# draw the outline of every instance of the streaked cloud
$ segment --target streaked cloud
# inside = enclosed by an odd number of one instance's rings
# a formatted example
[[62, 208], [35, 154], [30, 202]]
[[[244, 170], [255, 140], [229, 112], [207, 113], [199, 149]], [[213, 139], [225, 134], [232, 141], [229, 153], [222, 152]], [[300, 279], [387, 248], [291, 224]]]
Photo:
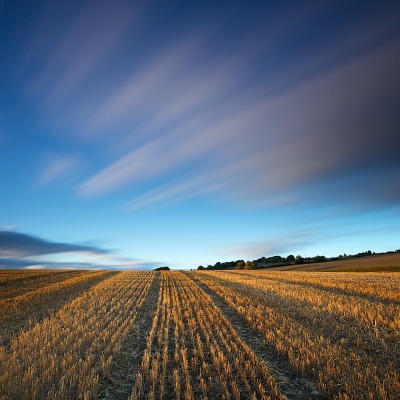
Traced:
[[113, 251], [94, 246], [79, 244], [60, 242], [52, 242], [32, 235], [10, 230], [0, 230], [0, 268], [44, 268], [61, 269], [70, 268], [93, 269], [152, 269], [164, 264], [160, 262], [141, 260], [135, 260], [118, 257]]
[[160, 263], [140, 261], [120, 263], [116, 263], [100, 264], [84, 262], [60, 262], [46, 261], [34, 259], [4, 258], [0, 258], [0, 269], [73, 269], [96, 270], [104, 269], [111, 270], [122, 270], [131, 269], [148, 270], [155, 269], [163, 264]]
[[[235, 259], [239, 258], [249, 260], [253, 260], [265, 256], [282, 255], [293, 250], [293, 243], [284, 242], [275, 240], [271, 241], [263, 241], [249, 242], [239, 243], [226, 247], [221, 253], [225, 258], [230, 259]], [[297, 242], [296, 245], [300, 245]]]
[[[92, 0], [76, 2], [56, 2], [45, 0], [39, 4], [28, 3], [22, 8], [9, 4], [0, 16], [1, 50], [0, 71], [4, 79], [0, 95], [1, 123], [0, 140], [2, 173], [0, 179], [6, 192], [0, 203], [11, 214], [6, 222], [20, 226], [51, 226], [50, 232], [55, 232], [58, 214], [72, 220], [58, 229], [73, 230], [83, 222], [87, 230], [108, 229], [127, 247], [137, 239], [130, 226], [161, 231], [168, 230], [180, 202], [194, 225], [198, 218], [197, 207], [209, 207], [209, 216], [221, 205], [239, 220], [251, 214], [254, 228], [280, 212], [288, 225], [287, 213], [297, 217], [293, 231], [309, 226], [312, 218], [354, 214], [398, 207], [400, 196], [398, 178], [400, 174], [398, 105], [400, 101], [400, 51], [399, 4], [389, 1], [340, 4], [336, 2], [232, 2], [147, 2]], [[244, 233], [242, 238], [235, 237], [237, 248], [249, 253], [282, 251], [296, 245], [297, 239], [261, 237], [260, 241]], [[113, 255], [93, 250], [79, 251], [82, 263], [125, 263]], [[165, 252], [180, 253], [180, 232], [175, 231]], [[43, 240], [42, 247], [63, 249], [51, 254], [73, 254], [72, 248]], [[153, 255], [153, 247], [140, 237], [135, 251]], [[207, 232], [218, 229], [214, 221], [208, 226], [199, 222], [202, 240], [207, 241]], [[166, 226], [146, 224], [156, 214], [161, 216]], [[44, 254], [25, 256], [43, 262]], [[8, 134], [2, 142], [1, 131]], [[146, 208], [156, 212], [141, 213]], [[318, 241], [318, 234], [308, 239]]]
[[85, 263], [72, 263], [50, 262], [41, 260], [13, 258], [0, 258], [0, 269], [100, 269], [99, 267], [93, 264]]
[[0, 231], [0, 257], [25, 257], [61, 253], [84, 252], [98, 254], [108, 254], [110, 251], [91, 246], [76, 244], [49, 241], [31, 235], [13, 231], [5, 230], [7, 231]]
[[[182, 36], [169, 27], [163, 39], [157, 42], [143, 22], [149, 16], [147, 7], [119, 0], [112, 8], [105, 2], [87, 1], [65, 8], [65, 17], [60, 19], [61, 29], [55, 29], [53, 19], [43, 17], [26, 53], [27, 65], [33, 60], [35, 67], [29, 77], [29, 95], [38, 101], [38, 108], [43, 114], [43, 122], [66, 139], [85, 143], [91, 155], [86, 176], [77, 189], [79, 196], [98, 196], [129, 188], [133, 195], [130, 209], [157, 203], [174, 203], [206, 193], [215, 197], [239, 199], [247, 203], [267, 206], [292, 203], [310, 199], [316, 188], [329, 182], [337, 187], [343, 176], [357, 177], [366, 168], [382, 170], [389, 174], [400, 167], [394, 149], [398, 143], [398, 122], [396, 105], [399, 100], [400, 85], [398, 78], [400, 45], [393, 10], [388, 9], [375, 18], [360, 16], [356, 23], [323, 32], [319, 41], [288, 50], [288, 38], [330, 11], [330, 5], [320, 5], [300, 11], [293, 5], [282, 16], [279, 24], [266, 25], [262, 14], [238, 34], [230, 29], [236, 15], [218, 15], [207, 30], [200, 21]], [[71, 161], [64, 157], [47, 166], [38, 179], [45, 184], [60, 177], [71, 167]], [[64, 7], [49, 5], [49, 15], [61, 17]], [[371, 182], [365, 189], [366, 195], [377, 182]], [[57, 32], [51, 40], [43, 41], [53, 31]], [[223, 29], [229, 29], [232, 43]]]
[[53, 112], [57, 112], [74, 96], [78, 95], [82, 88], [101, 65], [107, 63], [107, 58], [135, 21], [137, 7], [129, 6], [127, 2], [117, 2], [111, 7], [104, 1], [87, 0], [82, 2], [63, 7], [48, 4], [48, 14], [60, 23], [63, 29], [54, 26], [54, 22], [44, 19], [40, 22], [38, 32], [31, 44], [28, 53], [27, 60], [32, 60], [39, 65], [38, 72], [31, 81], [30, 88], [30, 94], [36, 98], [40, 98], [43, 106]]
[[[397, 234], [399, 230], [400, 226], [399, 222], [386, 222], [382, 225], [378, 227], [351, 228], [345, 232], [341, 229], [341, 223], [334, 223], [332, 222], [328, 224], [324, 223], [323, 225], [315, 224], [311, 227], [312, 224], [304, 230], [291, 230], [283, 231], [255, 240], [232, 243], [218, 250], [219, 254], [226, 259], [235, 259], [241, 257], [248, 260], [253, 260], [265, 256], [284, 255], [290, 253], [294, 253], [304, 255], [305, 251], [310, 248], [316, 248], [315, 244], [322, 239], [327, 242], [338, 241], [343, 242], [345, 247], [345, 241], [352, 241], [354, 237], [361, 238], [365, 238], [370, 235]], [[366, 247], [358, 251], [366, 251], [370, 249]], [[348, 251], [343, 246], [340, 251]], [[317, 255], [317, 251], [309, 255]], [[339, 251], [337, 254], [333, 254], [333, 256], [339, 255]]]
[[277, 234], [267, 238], [245, 242], [231, 244], [220, 250], [221, 254], [230, 259], [241, 257], [250, 260], [256, 259], [264, 256], [283, 255], [290, 252], [293, 252], [293, 249], [299, 249], [307, 247], [315, 241], [316, 235], [322, 233], [312, 230], [308, 230], [306, 231], [297, 231], [287, 232], [284, 234]]
[[37, 179], [37, 183], [39, 186], [43, 186], [66, 177], [70, 172], [76, 168], [79, 162], [76, 157], [68, 155], [64, 155], [66, 156], [51, 157], [45, 161]]
[[[344, 174], [356, 176], [367, 168], [384, 170], [388, 173], [399, 166], [393, 145], [398, 143], [396, 117], [392, 96], [400, 91], [396, 69], [400, 64], [399, 56], [400, 42], [395, 42], [360, 56], [279, 95], [253, 102], [248, 107], [242, 106], [247, 95], [242, 93], [241, 107], [226, 100], [218, 113], [216, 109], [196, 112], [189, 121], [185, 120], [174, 129], [143, 144], [86, 181], [81, 187], [80, 193], [87, 195], [102, 194], [141, 182], [164, 178], [168, 179], [169, 174], [177, 170], [183, 175], [195, 163], [201, 166], [192, 174], [187, 174], [187, 181], [175, 189], [171, 186], [168, 197], [174, 192], [181, 197], [192, 196], [189, 192], [183, 193], [185, 185], [191, 192], [196, 181], [213, 183], [215, 192], [226, 191], [237, 193], [237, 187], [244, 188], [246, 193], [253, 193], [256, 198], [267, 196], [273, 203], [273, 196], [297, 199], [304, 194], [305, 188], [324, 183], [327, 178], [336, 184], [335, 179]], [[219, 191], [216, 179], [220, 170], [232, 170], [231, 174], [221, 174]], [[162, 187], [145, 194], [150, 202], [151, 193], [158, 197]], [[382, 109], [382, 98], [388, 101], [386, 109]], [[165, 121], [161, 119], [159, 124], [164, 127]], [[157, 112], [152, 119], [157, 122]], [[174, 104], [175, 95], [169, 103]], [[188, 84], [186, 92], [191, 92]]]

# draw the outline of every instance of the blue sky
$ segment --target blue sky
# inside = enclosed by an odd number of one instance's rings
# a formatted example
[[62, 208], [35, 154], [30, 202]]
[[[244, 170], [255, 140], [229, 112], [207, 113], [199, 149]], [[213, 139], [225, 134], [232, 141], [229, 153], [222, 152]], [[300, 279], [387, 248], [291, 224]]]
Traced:
[[317, 2], [231, 1], [194, 2], [180, 1], [0, 1], [0, 262], [1, 266], [58, 265], [150, 268], [161, 265], [187, 269], [222, 261], [258, 258], [262, 256], [297, 254], [333, 256], [371, 250], [377, 252], [400, 249], [400, 75], [400, 3], [393, 1], [327, 1]]

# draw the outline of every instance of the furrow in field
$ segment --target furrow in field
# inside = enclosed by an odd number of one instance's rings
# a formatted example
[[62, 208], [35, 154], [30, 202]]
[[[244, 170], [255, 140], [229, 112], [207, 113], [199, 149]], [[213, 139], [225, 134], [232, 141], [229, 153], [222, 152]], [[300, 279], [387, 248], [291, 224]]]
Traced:
[[[276, 354], [289, 360], [292, 370], [300, 376], [313, 378], [318, 382], [318, 390], [330, 398], [378, 399], [397, 398], [400, 393], [400, 381], [398, 359], [396, 344], [398, 337], [395, 333], [387, 338], [392, 341], [387, 343], [379, 336], [379, 331], [374, 332], [365, 327], [366, 333], [358, 335], [360, 326], [353, 327], [332, 317], [330, 313], [317, 307], [307, 307], [306, 303], [294, 299], [285, 291], [279, 293], [279, 282], [270, 290], [259, 290], [256, 276], [252, 285], [246, 279], [246, 284], [231, 280], [232, 276], [226, 273], [203, 272], [194, 274], [235, 310], [255, 329], [264, 335], [265, 340], [276, 348]], [[344, 336], [338, 341], [337, 332]], [[308, 300], [312, 303], [312, 297]]]
[[152, 328], [149, 335], [147, 346], [137, 373], [131, 399], [243, 399], [284, 399], [267, 366], [241, 338], [212, 300], [194, 281], [181, 272], [162, 272], [162, 280], [159, 299]]
[[[143, 343], [141, 357], [135, 369], [135, 375], [132, 381], [133, 385], [130, 398], [157, 398], [164, 399], [167, 395], [167, 387], [166, 377], [170, 346], [170, 322], [171, 310], [167, 301], [165, 285], [165, 277], [162, 277], [161, 283], [159, 289], [158, 297], [154, 303], [155, 307], [152, 320], [150, 322], [151, 326], [146, 337], [143, 337]], [[172, 393], [174, 388], [171, 388]]]
[[45, 318], [50, 316], [65, 304], [77, 297], [98, 283], [117, 273], [108, 271], [97, 271], [81, 275], [59, 282], [54, 283], [36, 290], [14, 298], [0, 301], [0, 346], [8, 346], [11, 339], [19, 334], [22, 329], [28, 329]]
[[158, 272], [151, 285], [147, 295], [140, 308], [138, 308], [134, 326], [126, 335], [121, 346], [120, 350], [115, 356], [108, 374], [99, 381], [99, 392], [98, 399], [123, 400], [127, 400], [131, 392], [134, 379], [142, 356], [147, 344], [147, 340], [154, 316], [160, 289], [161, 278]]
[[64, 281], [76, 277], [92, 273], [94, 271], [69, 270], [65, 271], [51, 270], [53, 271], [45, 270], [0, 270], [0, 301], [18, 297], [45, 287], [55, 283]]
[[256, 271], [252, 273], [241, 271], [231, 271], [232, 275], [239, 275], [246, 279], [245, 277], [252, 279], [256, 277], [260, 280], [268, 280], [281, 283], [284, 282], [288, 284], [297, 284], [302, 286], [306, 286], [331, 293], [339, 294], [361, 298], [371, 302], [380, 302], [386, 304], [395, 304], [400, 305], [400, 287], [398, 277], [399, 273], [367, 273], [363, 274], [339, 273], [330, 273], [324, 274], [311, 272], [306, 274], [303, 272], [298, 273], [276, 272], [269, 272], [265, 271]]
[[196, 274], [191, 273], [187, 273], [190, 278], [208, 295], [229, 321], [237, 332], [241, 339], [267, 364], [277, 383], [281, 392], [288, 400], [317, 399], [316, 383], [308, 379], [304, 379], [291, 372], [291, 367], [288, 361], [282, 358], [276, 357], [276, 350], [274, 346], [266, 342], [263, 335], [248, 324], [238, 312], [229, 306], [227, 302], [220, 297], [204, 283], [198, 279]]
[[133, 271], [118, 274], [85, 291], [81, 296], [66, 304], [52, 316], [24, 331], [17, 337], [12, 339], [8, 348], [0, 348], [0, 400], [19, 399], [91, 399], [96, 397], [99, 387], [99, 380], [103, 379], [109, 372], [115, 357], [120, 351], [126, 335], [133, 329], [137, 312], [142, 305], [154, 278], [154, 273]]
[[292, 283], [288, 283], [282, 280], [259, 279], [259, 275], [242, 275], [223, 272], [217, 272], [217, 276], [225, 280], [230, 282], [248, 286], [261, 293], [265, 293], [274, 294], [284, 300], [291, 300], [294, 302], [302, 304], [303, 308], [311, 307], [314, 314], [326, 311], [330, 315], [341, 322], [359, 326], [361, 330], [369, 332], [372, 330], [377, 331], [384, 337], [400, 330], [400, 309], [395, 303], [384, 304], [380, 302], [373, 302], [354, 296], [321, 290], [302, 284]]

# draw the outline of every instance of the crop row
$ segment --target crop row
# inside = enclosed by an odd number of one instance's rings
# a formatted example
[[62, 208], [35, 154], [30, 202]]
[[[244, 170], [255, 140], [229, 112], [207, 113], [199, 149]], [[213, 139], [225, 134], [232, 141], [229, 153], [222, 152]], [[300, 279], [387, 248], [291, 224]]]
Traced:
[[56, 271], [42, 270], [0, 270], [0, 300], [9, 299], [26, 294], [58, 282], [61, 282], [76, 277], [94, 273], [90, 271], [70, 270], [60, 270]]
[[[306, 284], [327, 289], [337, 290], [352, 295], [360, 295], [367, 296], [369, 299], [377, 301], [388, 301], [400, 303], [400, 295], [398, 273], [349, 273], [293, 272], [272, 272], [264, 270], [260, 270], [254, 272], [249, 276], [253, 278], [274, 280], [280, 282]], [[231, 271], [232, 274], [249, 275], [245, 271]]]
[[0, 398], [5, 400], [18, 399], [90, 399], [95, 397], [98, 387], [98, 381], [106, 376], [112, 364], [113, 358], [119, 351], [126, 335], [133, 327], [137, 313], [147, 294], [154, 277], [154, 272], [124, 272], [105, 280], [88, 290], [83, 295], [64, 305], [56, 314], [27, 330], [11, 341], [9, 347], [0, 349]]
[[0, 345], [6, 345], [10, 340], [10, 338], [18, 334], [21, 329], [26, 329], [43, 319], [45, 317], [50, 315], [63, 304], [77, 296], [95, 284], [106, 278], [111, 276], [114, 272], [106, 271], [99, 271], [82, 274], [71, 278], [68, 274], [64, 275], [65, 280], [56, 282], [29, 292], [22, 295], [11, 298], [0, 300]]
[[[314, 286], [307, 284], [288, 281], [290, 274], [286, 272], [282, 279], [260, 279], [260, 275], [245, 275], [221, 272], [218, 276], [229, 282], [235, 282], [248, 285], [263, 292], [273, 293], [285, 299], [290, 299], [313, 307], [313, 312], [317, 312], [320, 310], [326, 310], [337, 319], [357, 323], [365, 328], [374, 330], [379, 329], [382, 334], [388, 331], [391, 332], [400, 330], [400, 309], [397, 304], [389, 302], [372, 301], [367, 298], [354, 295], [350, 293], [343, 293], [338, 290], [326, 290], [322, 287]], [[320, 277], [320, 282], [324, 281], [323, 277]]]
[[166, 398], [187, 399], [284, 399], [264, 362], [243, 342], [227, 319], [215, 305], [210, 298], [196, 283], [181, 272], [162, 272], [162, 282], [157, 307], [147, 342], [147, 347], [144, 353], [131, 395], [131, 399], [162, 399]]
[[309, 377], [317, 383], [319, 391], [330, 398], [347, 399], [385, 399], [398, 398], [400, 394], [398, 331], [399, 318], [397, 310], [389, 305], [385, 308], [377, 308], [376, 304], [372, 305], [365, 299], [321, 291], [312, 287], [260, 279], [255, 275], [242, 276], [225, 272], [215, 273], [206, 271], [195, 273], [196, 278], [202, 281], [250, 324], [256, 330], [262, 334], [267, 342], [275, 347], [278, 355], [289, 360], [293, 371], [301, 377]]

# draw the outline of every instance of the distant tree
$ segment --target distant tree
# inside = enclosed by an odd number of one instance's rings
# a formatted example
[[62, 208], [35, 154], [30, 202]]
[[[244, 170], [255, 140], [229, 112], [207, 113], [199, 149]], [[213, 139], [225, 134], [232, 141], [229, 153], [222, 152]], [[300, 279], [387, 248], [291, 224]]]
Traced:
[[295, 262], [295, 258], [294, 255], [290, 255], [286, 257], [286, 261], [289, 262]]
[[278, 255], [274, 256], [273, 256], [266, 258], [266, 262], [269, 263], [281, 263], [286, 261], [286, 259]]
[[244, 269], [247, 270], [252, 270], [257, 269], [256, 265], [254, 261], [247, 261], [244, 266]]
[[296, 256], [295, 260], [295, 264], [303, 264], [304, 262], [304, 258], [299, 255], [297, 256]]
[[236, 267], [237, 263], [242, 262], [244, 263], [244, 260], [242, 259], [238, 259], [240, 260], [235, 260], [237, 261], [233, 262]]
[[313, 258], [313, 262], [316, 262], [317, 263], [326, 261], [326, 258], [327, 257], [318, 255]]
[[204, 267], [200, 265], [201, 266], [198, 266], [197, 270], [205, 270], [205, 267]]
[[169, 270], [171, 269], [167, 266], [163, 266], [165, 267], [159, 267], [154, 270], [156, 271], [164, 271]]
[[238, 261], [236, 265], [236, 269], [239, 270], [243, 270], [245, 266], [245, 263], [242, 261]]

